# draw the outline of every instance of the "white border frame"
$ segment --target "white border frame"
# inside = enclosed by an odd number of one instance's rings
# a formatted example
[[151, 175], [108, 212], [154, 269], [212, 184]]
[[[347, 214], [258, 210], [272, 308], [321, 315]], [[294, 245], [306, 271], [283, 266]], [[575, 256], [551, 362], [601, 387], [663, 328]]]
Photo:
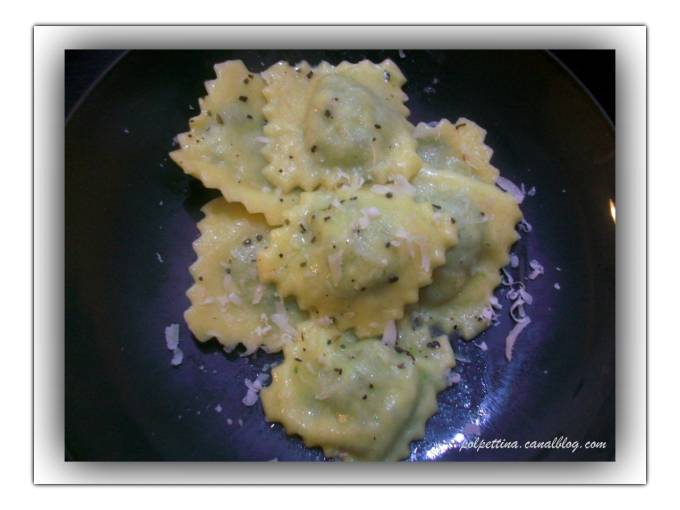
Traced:
[[[646, 310], [646, 155], [647, 31], [645, 26], [578, 26], [554, 25], [550, 26], [38, 26], [34, 27], [34, 102], [33, 106], [34, 220], [33, 412], [34, 426], [33, 475], [35, 484], [246, 484], [250, 483], [367, 484], [591, 484], [646, 483], [646, 454], [646, 320], [640, 320], [640, 310]], [[616, 403], [616, 462], [520, 463], [345, 464], [269, 463], [89, 463], [64, 461], [64, 367], [63, 363], [64, 301], [63, 259], [51, 256], [64, 242], [64, 174], [63, 103], [64, 49], [174, 48], [194, 49], [213, 48], [313, 48], [506, 49], [616, 49], [616, 194], [617, 198]]]

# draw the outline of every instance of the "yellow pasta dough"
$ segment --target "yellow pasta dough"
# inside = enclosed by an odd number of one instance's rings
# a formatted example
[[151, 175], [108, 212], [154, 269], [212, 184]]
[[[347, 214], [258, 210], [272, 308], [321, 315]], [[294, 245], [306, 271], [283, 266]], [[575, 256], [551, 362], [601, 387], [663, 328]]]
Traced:
[[239, 204], [229, 204], [221, 197], [208, 203], [202, 210], [205, 215], [198, 225], [201, 235], [193, 244], [198, 258], [190, 268], [195, 284], [186, 292], [192, 304], [185, 314], [185, 319], [194, 336], [202, 342], [215, 338], [227, 348], [232, 349], [240, 343], [246, 347], [246, 355], [260, 347], [269, 352], [278, 352], [287, 341], [291, 341], [295, 334], [295, 326], [304, 316], [293, 301], [283, 302], [278, 296], [273, 286], [259, 281], [257, 277], [256, 260], [257, 253], [269, 242], [270, 229], [263, 216], [250, 214]]
[[286, 194], [274, 188], [261, 172], [267, 163], [261, 152], [265, 142], [263, 134], [264, 117], [262, 111], [265, 101], [262, 91], [264, 83], [260, 75], [249, 72], [241, 61], [229, 61], [215, 66], [216, 79], [205, 84], [209, 94], [200, 100], [201, 113], [190, 120], [190, 131], [177, 136], [180, 148], [169, 155], [188, 174], [198, 178], [206, 187], [219, 189], [227, 200], [241, 202], [249, 212], [264, 214], [271, 225], [281, 224], [283, 210], [296, 202], [297, 194]]
[[398, 67], [388, 60], [378, 65], [365, 60], [356, 64], [344, 62], [336, 67], [324, 62], [313, 69], [305, 62], [293, 67], [283, 62], [276, 64], [262, 74], [267, 84], [263, 92], [268, 101], [264, 111], [268, 123], [263, 130], [270, 141], [263, 152], [270, 162], [263, 172], [270, 182], [288, 192], [296, 187], [309, 191], [321, 186], [329, 191], [340, 185], [356, 181], [371, 181], [383, 183], [396, 174], [410, 179], [419, 169], [422, 163], [416, 152], [416, 143], [412, 135], [413, 127], [406, 119], [409, 110], [403, 104], [407, 98], [400, 88], [405, 80]]
[[484, 142], [486, 131], [475, 123], [466, 118], [461, 118], [454, 124], [444, 118], [436, 125], [421, 123], [417, 125], [414, 134], [418, 142], [418, 153], [426, 167], [437, 169], [446, 169], [465, 176], [470, 176], [488, 183], [494, 183], [500, 172], [490, 162], [493, 152]]
[[410, 441], [423, 435], [425, 422], [436, 410], [436, 393], [445, 386], [446, 374], [453, 364], [453, 355], [448, 341], [435, 343], [428, 335], [418, 337], [419, 332], [408, 331], [402, 346], [389, 347], [376, 338], [360, 340], [350, 333], [341, 333], [332, 327], [323, 327], [313, 322], [301, 323], [296, 341], [284, 346], [284, 363], [273, 369], [273, 383], [260, 394], [268, 421], [281, 422], [289, 434], [299, 434], [307, 446], [320, 446], [327, 456], [351, 460], [397, 460], [408, 455]]
[[418, 288], [431, 283], [432, 270], [443, 263], [446, 249], [456, 243], [456, 229], [450, 218], [437, 213], [429, 204], [418, 204], [410, 197], [378, 194], [368, 190], [361, 190], [351, 193], [310, 192], [302, 194], [300, 204], [286, 213], [285, 225], [272, 231], [270, 245], [258, 254], [258, 268], [261, 281], [275, 283], [281, 296], [295, 296], [300, 307], [331, 318], [340, 330], [354, 328], [360, 337], [381, 333], [387, 322], [402, 317], [404, 305], [418, 300]]
[[413, 182], [416, 200], [433, 204], [445, 214], [454, 218], [458, 229], [458, 244], [447, 252], [445, 264], [435, 270], [432, 284], [420, 290], [419, 306], [430, 319], [447, 333], [455, 329], [465, 338], [471, 338], [488, 327], [491, 319], [489, 304], [493, 291], [500, 283], [499, 270], [507, 264], [509, 249], [519, 237], [514, 227], [522, 217], [521, 211], [512, 196], [489, 184], [445, 170], [433, 170], [428, 168], [422, 170]]
[[456, 361], [447, 335], [454, 331], [469, 340], [491, 324], [493, 291], [500, 283], [499, 270], [508, 262], [510, 247], [519, 237], [514, 227], [523, 216], [514, 198], [494, 185], [500, 173], [490, 162], [493, 151], [485, 144], [486, 131], [466, 118], [411, 126], [402, 88], [406, 78], [390, 59], [378, 64], [366, 60], [353, 64], [275, 64], [260, 75], [249, 71], [240, 60], [215, 65], [216, 79], [206, 83], [207, 95], [199, 100], [201, 113], [190, 120], [190, 131], [177, 136], [181, 148], [170, 154], [186, 173], [199, 178], [206, 187], [219, 189], [224, 197], [205, 204], [194, 249], [198, 259], [189, 267], [194, 283], [187, 292], [191, 305], [184, 315], [191, 332], [201, 343], [215, 337], [228, 351], [242, 343], [248, 355], [260, 348], [268, 352], [283, 351], [284, 362], [272, 370], [272, 384], [259, 393], [267, 420], [281, 423], [289, 434], [300, 434], [306, 446], [322, 448], [326, 456], [346, 460], [398, 460], [408, 457], [410, 441], [424, 437], [426, 421], [437, 411], [437, 393], [447, 387], [447, 376]]

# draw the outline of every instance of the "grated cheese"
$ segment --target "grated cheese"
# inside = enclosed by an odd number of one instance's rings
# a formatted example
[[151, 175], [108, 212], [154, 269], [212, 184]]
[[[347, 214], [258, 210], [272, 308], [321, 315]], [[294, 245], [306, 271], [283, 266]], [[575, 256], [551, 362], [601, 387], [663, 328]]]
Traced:
[[384, 327], [382, 339], [383, 344], [389, 347], [394, 347], [396, 343], [397, 337], [397, 330], [395, 321], [391, 320], [386, 323]]
[[506, 192], [510, 194], [518, 204], [522, 203], [525, 195], [522, 189], [521, 189], [515, 184], [510, 180], [502, 176], [498, 176], [496, 182], [499, 188]]
[[527, 316], [525, 317], [514, 326], [506, 338], [505, 354], [508, 361], [511, 361], [514, 347], [518, 337], [525, 328], [531, 323], [531, 319]]

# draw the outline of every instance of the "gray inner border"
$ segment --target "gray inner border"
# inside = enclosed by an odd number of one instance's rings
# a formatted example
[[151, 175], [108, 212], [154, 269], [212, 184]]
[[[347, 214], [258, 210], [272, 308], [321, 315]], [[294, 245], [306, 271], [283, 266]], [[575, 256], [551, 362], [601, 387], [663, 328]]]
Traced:
[[[646, 153], [647, 29], [644, 25], [486, 25], [356, 26], [322, 25], [267, 26], [101, 25], [75, 26], [39, 25], [33, 29], [33, 106], [33, 436], [33, 480], [35, 484], [451, 484], [645, 484], [647, 479], [646, 348], [646, 251], [647, 157]], [[345, 464], [339, 463], [110, 463], [64, 462], [64, 414], [64, 202], [64, 49], [199, 49], [220, 48], [284, 48], [521, 49], [616, 49], [616, 105], [618, 130], [616, 138], [617, 255], [616, 445], [616, 462], [520, 463]]]

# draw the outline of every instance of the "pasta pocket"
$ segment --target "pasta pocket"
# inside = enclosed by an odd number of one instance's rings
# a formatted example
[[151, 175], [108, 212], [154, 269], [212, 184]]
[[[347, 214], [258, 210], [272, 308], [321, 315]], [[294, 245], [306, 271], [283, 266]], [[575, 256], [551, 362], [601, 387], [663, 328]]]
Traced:
[[455, 245], [457, 237], [456, 227], [450, 218], [439, 214], [430, 204], [418, 204], [410, 197], [375, 193], [368, 190], [360, 190], [353, 193], [339, 193], [315, 192], [302, 194], [300, 204], [287, 213], [284, 226], [272, 230], [270, 245], [258, 254], [259, 275], [263, 282], [275, 283], [281, 296], [295, 296], [300, 307], [330, 318], [341, 331], [354, 327], [358, 336], [363, 337], [382, 333], [388, 322], [402, 317], [404, 304], [417, 302], [419, 288], [432, 282], [432, 270], [444, 263], [446, 249]]
[[257, 277], [256, 258], [258, 253], [269, 241], [270, 228], [262, 216], [249, 214], [240, 204], [231, 204], [218, 197], [202, 208], [205, 217], [197, 224], [201, 235], [193, 244], [198, 258], [190, 268], [194, 283], [187, 293], [192, 306], [185, 312], [185, 319], [194, 336], [202, 343], [214, 337], [230, 351], [240, 343], [246, 347], [246, 354], [252, 353], [259, 347], [268, 352], [278, 352], [287, 341], [291, 341], [295, 335], [295, 326], [304, 316], [293, 301], [283, 302], [272, 285], [259, 282]]
[[341, 333], [332, 327], [323, 327], [313, 322], [300, 323], [297, 339], [284, 347], [284, 362], [272, 371], [273, 383], [262, 391], [261, 397], [267, 420], [282, 423], [288, 434], [299, 434], [307, 446], [320, 446], [327, 457], [338, 457], [344, 460], [398, 460], [408, 455], [410, 441], [423, 435], [425, 422], [436, 410], [436, 387], [427, 374], [439, 370], [434, 379], [445, 380], [447, 372], [453, 364], [453, 356], [448, 342], [437, 347], [409, 339], [405, 344], [422, 356], [417, 344], [432, 352], [442, 353], [428, 371], [420, 367], [418, 358], [405, 348], [387, 346], [377, 338], [359, 340], [349, 332]]
[[400, 88], [406, 80], [398, 67], [389, 60], [377, 65], [366, 60], [355, 64], [344, 62], [335, 67], [325, 62], [314, 68], [303, 62], [294, 67], [284, 62], [276, 64], [262, 74], [267, 84], [263, 92], [268, 102], [264, 110], [268, 123], [263, 130], [270, 141], [263, 151], [269, 162], [263, 172], [270, 182], [286, 192], [298, 187], [310, 192], [318, 187], [330, 190], [353, 181], [371, 181], [383, 183], [396, 175], [409, 179], [418, 171], [422, 164], [416, 152], [416, 142], [413, 136], [413, 127], [406, 119], [409, 110], [403, 105], [407, 97]]
[[416, 127], [414, 135], [418, 142], [417, 152], [423, 161], [425, 167], [452, 171], [461, 175], [473, 177], [487, 183], [493, 184], [500, 173], [490, 162], [493, 152], [484, 142], [486, 131], [475, 123], [466, 118], [461, 118], [453, 125], [447, 118], [434, 125], [420, 122]]
[[435, 270], [432, 284], [420, 290], [420, 306], [426, 311], [425, 315], [432, 317], [432, 322], [447, 332], [457, 330], [464, 338], [469, 339], [488, 327], [492, 316], [489, 307], [493, 291], [500, 283], [499, 270], [508, 263], [510, 246], [520, 237], [514, 227], [522, 218], [522, 213], [513, 197], [492, 185], [445, 170], [433, 170], [428, 168], [422, 170], [413, 182], [416, 200], [433, 204], [445, 214], [455, 219], [458, 230], [458, 244], [447, 252], [445, 264]]
[[206, 187], [218, 189], [228, 201], [239, 202], [251, 213], [263, 213], [271, 225], [281, 224], [283, 210], [296, 202], [297, 194], [284, 194], [280, 189], [274, 189], [262, 173], [267, 162], [261, 152], [265, 142], [263, 130], [264, 120], [262, 110], [265, 104], [265, 99], [262, 93], [264, 82], [259, 74], [250, 73], [241, 61], [229, 61], [215, 66], [216, 79], [205, 83], [208, 95], [199, 100], [201, 113], [190, 120], [190, 131], [177, 136], [180, 148], [169, 155], [186, 173], [199, 179]]

